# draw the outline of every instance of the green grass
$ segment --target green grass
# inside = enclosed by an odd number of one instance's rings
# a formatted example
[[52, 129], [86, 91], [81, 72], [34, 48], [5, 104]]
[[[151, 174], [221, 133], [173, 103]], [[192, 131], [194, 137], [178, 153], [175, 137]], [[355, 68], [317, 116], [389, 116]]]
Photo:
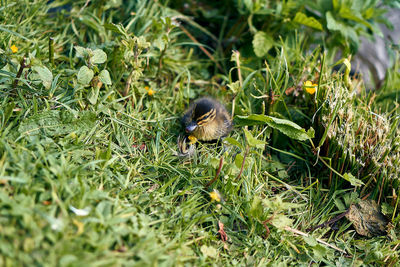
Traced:
[[[372, 95], [364, 95], [362, 85], [356, 80], [348, 81], [346, 74], [332, 74], [332, 62], [326, 61], [319, 47], [306, 55], [306, 37], [296, 33], [278, 41], [269, 56], [261, 60], [245, 45], [235, 44], [240, 54], [223, 54], [223, 37], [229, 35], [225, 25], [218, 34], [210, 32], [190, 17], [181, 18], [173, 3], [143, 1], [124, 3], [96, 1], [85, 6], [86, 1], [69, 1], [70, 7], [54, 13], [44, 1], [2, 1], [0, 9], [0, 236], [0, 266], [138, 266], [311, 265], [395, 265], [399, 259], [398, 168], [399, 155], [398, 106], [391, 96], [398, 96], [398, 64], [389, 74], [373, 105], [369, 105]], [[223, 145], [199, 144], [192, 159], [176, 157], [178, 135], [182, 133], [179, 119], [189, 101], [201, 95], [210, 95], [220, 100], [230, 111], [234, 100], [235, 129]], [[387, 236], [367, 238], [358, 235], [347, 220], [343, 219], [331, 227], [320, 228], [304, 236], [297, 234], [341, 214], [358, 198], [366, 196], [379, 201], [393, 225]], [[363, 150], [366, 142], [377, 133], [375, 113], [384, 120], [380, 141]], [[216, 46], [204, 45], [213, 57], [213, 61], [199, 49], [200, 43], [187, 35], [181, 27], [191, 32], [201, 41], [215, 40]], [[318, 83], [317, 95], [308, 95], [301, 86], [307, 79]], [[265, 114], [285, 121], [263, 119], [261, 123], [241, 116]], [[333, 135], [331, 131], [346, 123], [357, 125], [362, 122], [361, 131], [354, 127]], [[222, 202], [212, 201], [210, 194], [215, 189], [222, 195]], [[302, 137], [311, 126], [316, 132], [312, 141]], [[376, 161], [364, 167], [369, 153], [376, 153]], [[222, 157], [223, 164], [214, 185], [206, 186], [216, 175]], [[341, 109], [353, 112], [354, 121], [350, 122]], [[227, 21], [233, 18], [219, 14], [214, 17]], [[103, 54], [96, 49], [104, 50], [108, 59], [99, 59]], [[11, 45], [18, 46], [18, 53], [11, 52]], [[348, 174], [354, 176], [352, 183], [345, 180]], [[301, 126], [297, 131], [288, 121]], [[20, 69], [24, 56], [26, 68]], [[49, 37], [55, 38], [50, 46]], [[228, 241], [223, 241], [224, 231]]]

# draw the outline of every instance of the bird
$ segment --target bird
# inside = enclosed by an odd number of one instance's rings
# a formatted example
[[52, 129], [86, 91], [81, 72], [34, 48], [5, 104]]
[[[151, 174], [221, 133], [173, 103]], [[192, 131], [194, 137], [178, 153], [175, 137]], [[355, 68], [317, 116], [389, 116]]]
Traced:
[[358, 202], [351, 205], [345, 215], [348, 220], [352, 222], [355, 229], [358, 234], [369, 237], [387, 235], [388, 230], [391, 226], [390, 221], [385, 217], [381, 211], [380, 207], [374, 200], [369, 199], [365, 200], [359, 200]]
[[200, 141], [214, 141], [226, 136], [231, 132], [233, 125], [231, 117], [224, 106], [216, 100], [209, 97], [201, 97], [190, 104], [189, 108], [184, 113], [181, 121], [185, 129], [186, 133], [190, 134], [189, 139], [194, 138], [193, 137]]

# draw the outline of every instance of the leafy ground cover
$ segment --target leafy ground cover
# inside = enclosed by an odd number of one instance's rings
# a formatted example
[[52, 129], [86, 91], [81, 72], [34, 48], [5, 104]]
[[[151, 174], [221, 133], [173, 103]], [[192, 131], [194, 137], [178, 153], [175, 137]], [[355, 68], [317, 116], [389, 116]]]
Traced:
[[[378, 22], [384, 21], [384, 9], [375, 1], [265, 1], [232, 1], [198, 2], [188, 5], [180, 1], [21, 1], [1, 1], [0, 14], [0, 119], [0, 265], [93, 266], [270, 265], [395, 265], [398, 261], [399, 215], [398, 211], [400, 142], [399, 127], [399, 61], [397, 56], [381, 88], [366, 93], [361, 79], [350, 75], [349, 56], [357, 50], [360, 36], [379, 32]], [[222, 145], [197, 144], [197, 151], [192, 159], [178, 157], [177, 137], [182, 131], [179, 118], [190, 101], [201, 95], [210, 95], [224, 103], [235, 114], [235, 129]], [[359, 198], [374, 199], [391, 222], [387, 236], [364, 237], [356, 233], [351, 223], [344, 218], [333, 224], [308, 231], [344, 212]], [[333, 58], [339, 46], [343, 52], [343, 58], [337, 62]]]

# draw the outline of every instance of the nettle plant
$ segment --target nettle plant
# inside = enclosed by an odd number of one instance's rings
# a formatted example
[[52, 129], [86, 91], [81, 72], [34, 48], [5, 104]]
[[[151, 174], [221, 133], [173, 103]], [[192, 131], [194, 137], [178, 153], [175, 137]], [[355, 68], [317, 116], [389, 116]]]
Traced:
[[[100, 70], [98, 65], [107, 62], [107, 54], [103, 50], [99, 49], [93, 50], [89, 48], [84, 48], [79, 46], [75, 46], [76, 54], [77, 58], [81, 58], [85, 61], [85, 65], [80, 68], [77, 74], [77, 78], [75, 86], [75, 90], [82, 94], [84, 88], [90, 87], [89, 91], [87, 94], [87, 100], [94, 106], [98, 101], [99, 93], [102, 86], [105, 85], [106, 89], [112, 84], [111, 80], [110, 75], [107, 69]], [[83, 107], [83, 103], [79, 102], [82, 107]]]

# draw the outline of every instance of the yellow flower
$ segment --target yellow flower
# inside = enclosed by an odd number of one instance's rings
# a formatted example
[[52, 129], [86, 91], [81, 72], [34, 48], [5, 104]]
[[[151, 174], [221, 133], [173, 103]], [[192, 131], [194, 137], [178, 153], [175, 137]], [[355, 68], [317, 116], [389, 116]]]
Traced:
[[18, 51], [18, 47], [16, 45], [12, 45], [10, 48], [13, 53], [17, 53]]
[[209, 193], [209, 195], [212, 201], [220, 202], [221, 200], [221, 196], [219, 192], [218, 191], [214, 189], [213, 191]]
[[149, 96], [153, 96], [155, 93], [155, 91], [151, 89], [149, 89], [147, 93], [148, 93]]
[[150, 89], [149, 86], [146, 86], [144, 87], [146, 91], [150, 91], [148, 90]]
[[189, 136], [188, 137], [188, 138], [190, 142], [188, 143], [193, 144], [197, 142], [197, 138], [195, 136], [191, 135]]
[[309, 81], [307, 81], [304, 83], [305, 89], [308, 93], [312, 95], [313, 94], [316, 92], [318, 84], [317, 86], [317, 84], [313, 84], [312, 82], [308, 80]]

